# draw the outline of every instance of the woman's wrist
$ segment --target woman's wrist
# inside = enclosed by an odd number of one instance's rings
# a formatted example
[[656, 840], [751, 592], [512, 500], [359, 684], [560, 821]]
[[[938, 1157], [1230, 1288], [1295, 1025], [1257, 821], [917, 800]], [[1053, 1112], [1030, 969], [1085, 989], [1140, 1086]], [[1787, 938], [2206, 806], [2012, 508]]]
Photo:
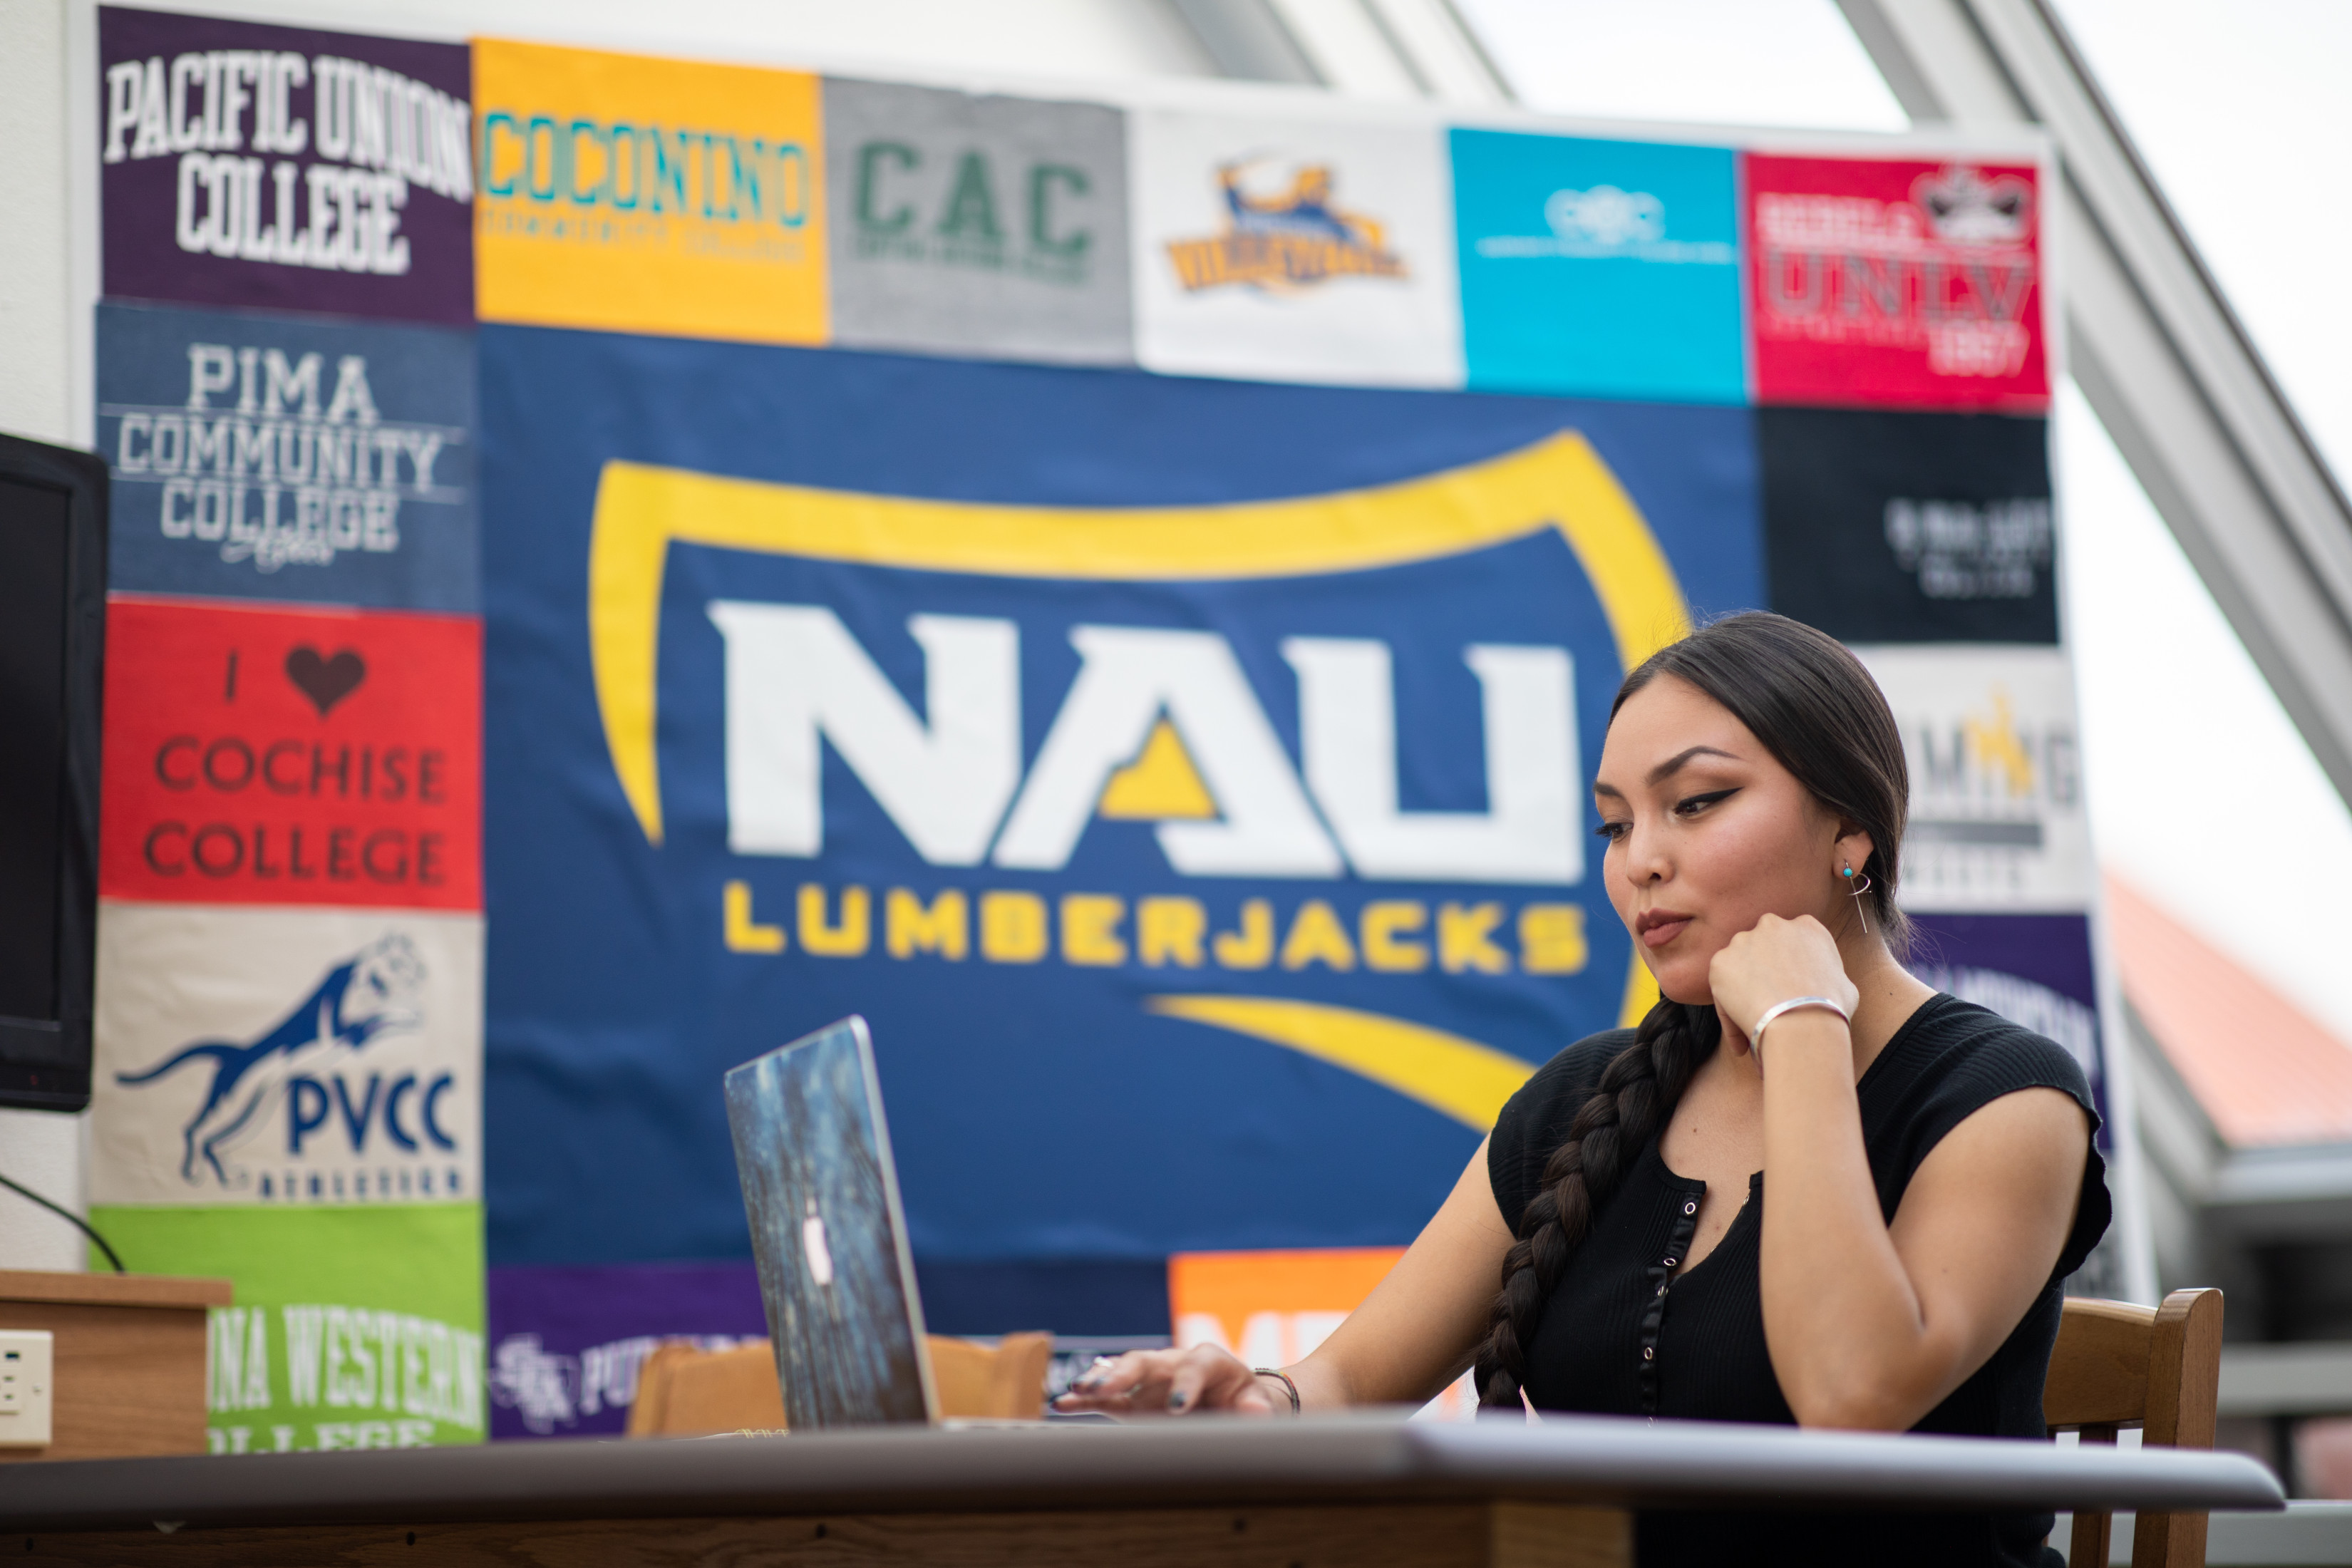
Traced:
[[1297, 1415], [1302, 1413], [1301, 1397], [1296, 1383], [1288, 1373], [1279, 1369], [1259, 1367], [1252, 1369], [1254, 1377], [1259, 1380], [1270, 1380], [1278, 1384], [1286, 1396], [1291, 1415]]
[[1817, 1020], [1825, 1025], [1834, 1018], [1837, 1030], [1844, 1031], [1851, 1024], [1848, 1009], [1834, 998], [1818, 994], [1790, 997], [1766, 1009], [1748, 1030], [1749, 1046], [1761, 1071], [1765, 1034], [1778, 1025], [1785, 1034], [1802, 1020]]

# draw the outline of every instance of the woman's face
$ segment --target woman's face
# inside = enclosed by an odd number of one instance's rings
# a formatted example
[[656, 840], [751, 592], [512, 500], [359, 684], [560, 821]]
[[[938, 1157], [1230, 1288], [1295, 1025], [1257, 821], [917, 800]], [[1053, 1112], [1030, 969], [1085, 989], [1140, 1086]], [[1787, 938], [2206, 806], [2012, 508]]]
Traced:
[[1841, 825], [1729, 710], [1678, 677], [1657, 676], [1625, 703], [1610, 725], [1594, 789], [1605, 837], [1604, 880], [1612, 903], [1668, 999], [1691, 1005], [1710, 1003], [1709, 967], [1715, 953], [1769, 912], [1790, 918], [1811, 913], [1841, 936], [1855, 919], [1840, 868], [1850, 861], [1859, 876], [1873, 846], [1866, 832], [1840, 833]]

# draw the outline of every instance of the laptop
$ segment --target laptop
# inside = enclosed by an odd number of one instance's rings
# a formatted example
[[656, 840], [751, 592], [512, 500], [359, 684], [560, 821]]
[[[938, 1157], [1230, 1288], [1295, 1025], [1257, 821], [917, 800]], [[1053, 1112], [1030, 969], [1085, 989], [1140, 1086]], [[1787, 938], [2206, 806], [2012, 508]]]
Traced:
[[854, 1016], [728, 1071], [724, 1079], [726, 1105], [788, 1425], [794, 1429], [936, 1420], [937, 1404], [921, 1311], [867, 1026]]

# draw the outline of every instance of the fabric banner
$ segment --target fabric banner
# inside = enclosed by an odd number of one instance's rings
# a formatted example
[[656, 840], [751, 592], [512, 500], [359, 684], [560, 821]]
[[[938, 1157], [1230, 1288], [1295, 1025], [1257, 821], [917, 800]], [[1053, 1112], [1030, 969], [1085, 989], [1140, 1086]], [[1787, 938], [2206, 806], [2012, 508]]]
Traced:
[[[2084, 1068], [2103, 1118], [2108, 1114], [2105, 1079], [2099, 1046], [2099, 1008], [2090, 924], [2086, 915], [1973, 915], [1932, 913], [1914, 915], [1915, 946], [1907, 965], [1925, 982], [2043, 1035], [2065, 1047]], [[2102, 1124], [2100, 1147], [2113, 1150], [2114, 1128]]]
[[101, 817], [100, 891], [111, 897], [222, 903], [299, 904], [465, 910], [479, 909], [480, 625], [467, 617], [243, 607], [222, 604], [119, 598], [110, 605]]
[[1442, 124], [1425, 111], [1206, 95], [1125, 109], [507, 41], [432, 45], [101, 7], [97, 435], [115, 475], [93, 1199], [137, 1267], [235, 1278], [214, 1335], [215, 1446], [236, 1453], [616, 1432], [661, 1338], [727, 1342], [763, 1331], [719, 1089], [724, 1069], [852, 1011], [871, 1022], [929, 1326], [952, 1334], [1054, 1328], [1065, 1348], [1213, 1340], [1282, 1360], [1349, 1310], [1443, 1198], [1507, 1094], [1565, 1043], [1639, 1015], [1654, 994], [1601, 889], [1589, 780], [1622, 671], [1696, 620], [1767, 603], [1856, 646], [1894, 705], [1915, 784], [1903, 897], [1927, 933], [1922, 973], [2068, 1045], [2107, 1094], [2086, 912], [2095, 897], [2054, 577], [2041, 166], [1892, 142], [1820, 153]]
[[2034, 413], [2046, 408], [2050, 392], [2046, 293], [2041, 275], [2042, 209], [2039, 170], [2031, 163], [1929, 162], [1883, 156], [1775, 156], [1751, 151], [1745, 159], [1756, 397], [1760, 403], [1994, 409]]
[[[1362, 1302], [1404, 1255], [1402, 1247], [1178, 1254], [1169, 1259], [1169, 1291], [1177, 1348], [1213, 1344], [1253, 1366], [1289, 1366], [1313, 1353]], [[1475, 1418], [1477, 1404], [1472, 1373], [1465, 1372], [1418, 1414], [1423, 1419], [1467, 1420]]]
[[468, 324], [473, 315], [469, 57], [467, 47], [102, 5], [99, 11], [102, 289], [108, 296]]
[[1853, 643], [2058, 643], [2057, 546], [2046, 421], [2037, 417], [1782, 408], [1758, 409], [1772, 607]]
[[1472, 387], [1723, 404], [1741, 404], [1745, 393], [1735, 153], [1728, 149], [1455, 129], [1450, 138], [1468, 382]]
[[481, 1194], [482, 925], [478, 917], [392, 911], [239, 909], [104, 900], [100, 907], [89, 1192], [94, 1204], [290, 1206], [472, 1202]]
[[505, 1268], [492, 1270], [488, 1280], [490, 1433], [493, 1437], [612, 1435], [624, 1431], [645, 1358], [667, 1340], [685, 1339], [711, 1351], [766, 1339], [768, 1331], [755, 1267], [743, 1263], [650, 1265], [639, 1267]]
[[[1584, 771], [1622, 670], [1682, 626], [1689, 603], [1741, 605], [1759, 597], [1752, 458], [1740, 411], [1276, 387], [485, 328], [491, 545], [488, 876], [501, 924], [492, 975], [492, 1258], [500, 1267], [741, 1257], [747, 1245], [717, 1087], [722, 1069], [852, 1010], [871, 1020], [919, 1265], [1150, 1259], [1201, 1247], [1402, 1244], [1426, 1220], [1508, 1091], [1563, 1041], [1615, 1023], [1629, 1005], [1630, 945], [1590, 873]], [[646, 411], [616, 449], [602, 411]]]
[[1165, 373], [1295, 381], [1458, 386], [1463, 382], [1462, 335], [1444, 132], [1435, 127], [1341, 120], [1284, 121], [1154, 110], [1129, 117], [1138, 359]]
[[486, 1435], [480, 1208], [474, 1202], [358, 1208], [154, 1208], [93, 1205], [89, 1217], [136, 1272], [234, 1279], [236, 1304], [209, 1313], [207, 1394], [210, 1450], [235, 1454], [406, 1447], [480, 1442]]
[[478, 601], [472, 435], [475, 395], [471, 333], [423, 327], [321, 321], [292, 317], [107, 304], [98, 307], [98, 441], [113, 478], [109, 572], [114, 590], [473, 613]]
[[1132, 362], [1124, 115], [1103, 106], [971, 94], [828, 78], [824, 94], [834, 341], [844, 346], [979, 355], [1077, 363], [1122, 364]]
[[2071, 662], [2060, 649], [1981, 646], [1855, 647], [1885, 694], [1903, 735], [1911, 783], [1910, 816], [1903, 845], [1902, 900], [1906, 909], [1937, 911], [2087, 911], [2095, 898], [2095, 879], [2081, 776], [2081, 756]]
[[776, 342], [823, 342], [827, 335], [825, 204], [819, 79], [808, 73], [703, 64], [485, 39], [475, 46], [480, 168], [478, 305], [479, 319]]
[[[1991, 914], [1913, 913], [1915, 945], [1907, 964], [1922, 981], [2056, 1041], [2084, 1068], [2101, 1121], [2095, 1142], [2107, 1162], [2110, 1190], [2118, 1187], [2117, 1152], [2131, 1140], [2131, 1129], [2117, 1125], [2112, 1076], [2103, 1042], [2108, 1023], [2100, 1002], [2091, 922], [2086, 914]], [[2124, 1226], [2115, 1225], [2066, 1285], [2070, 1294], [2129, 1300], [2134, 1289]], [[2118, 1210], [2131, 1200], [2126, 1187], [2116, 1193]]]

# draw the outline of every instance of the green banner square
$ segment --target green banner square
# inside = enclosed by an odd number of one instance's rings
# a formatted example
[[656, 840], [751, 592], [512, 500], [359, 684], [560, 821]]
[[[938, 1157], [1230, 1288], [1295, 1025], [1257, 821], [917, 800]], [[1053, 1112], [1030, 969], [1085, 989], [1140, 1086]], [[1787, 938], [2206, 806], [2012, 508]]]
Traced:
[[235, 1285], [235, 1305], [212, 1310], [208, 1342], [207, 1395], [211, 1446], [217, 1454], [471, 1444], [483, 1440], [487, 1430], [483, 1343], [485, 1315], [483, 1218], [478, 1204], [355, 1207], [94, 1207], [89, 1219], [136, 1272], [226, 1278]]

